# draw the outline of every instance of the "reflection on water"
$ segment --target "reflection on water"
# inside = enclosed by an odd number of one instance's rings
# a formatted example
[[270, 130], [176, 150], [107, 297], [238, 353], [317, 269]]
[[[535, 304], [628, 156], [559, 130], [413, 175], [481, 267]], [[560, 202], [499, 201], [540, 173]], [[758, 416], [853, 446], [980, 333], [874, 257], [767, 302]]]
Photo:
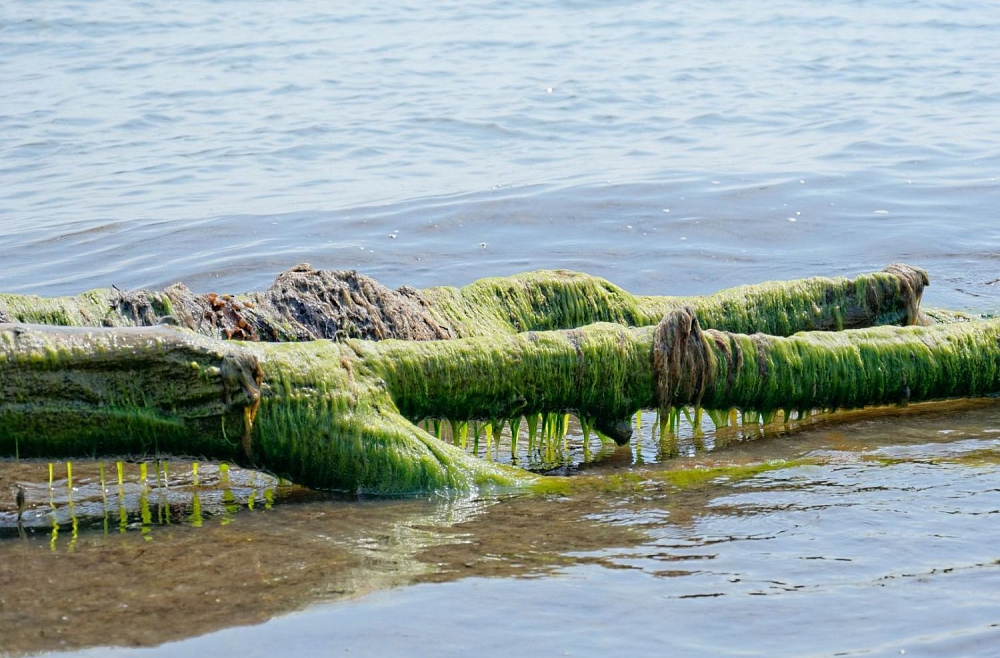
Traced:
[[[224, 526], [241, 510], [270, 509], [274, 503], [349, 499], [336, 494], [311, 491], [265, 473], [219, 464], [164, 459], [147, 462], [47, 462], [36, 460], [9, 460], [0, 462], [0, 491], [12, 491], [11, 497], [0, 497], [0, 537], [48, 534], [53, 551], [61, 535], [69, 537], [68, 550], [73, 551], [81, 529], [102, 531], [104, 535], [137, 530], [148, 540], [153, 526], [187, 523], [200, 528], [208, 517], [217, 517]], [[627, 467], [679, 462], [677, 458], [692, 458], [727, 449], [732, 455], [739, 445], [801, 433], [816, 426], [841, 425], [857, 418], [936, 416], [955, 410], [991, 407], [989, 399], [919, 404], [905, 409], [890, 407], [832, 414], [816, 412], [779, 412], [775, 414], [680, 407], [661, 415], [659, 410], [638, 411], [632, 419], [632, 442], [622, 447], [569, 414], [548, 414], [490, 422], [426, 420], [419, 423], [429, 433], [482, 459], [515, 465], [544, 475], [604, 474], [618, 472]]]
[[[774, 640], [773, 655], [800, 655], [812, 646], [902, 649], [944, 640], [934, 629], [975, 637], [997, 619], [990, 586], [1000, 578], [1000, 528], [990, 520], [1000, 513], [1000, 411], [994, 401], [924, 406], [805, 423], [782, 438], [718, 442], [710, 451], [678, 456], [664, 464], [635, 465], [637, 454], [650, 449], [649, 438], [568, 469], [576, 474], [547, 495], [494, 495], [377, 500], [319, 500], [267, 506], [267, 489], [281, 502], [286, 488], [264, 475], [200, 464], [195, 485], [193, 463], [172, 461], [157, 485], [155, 462], [148, 464], [143, 488], [141, 464], [125, 464], [121, 498], [115, 468], [108, 469], [109, 521], [65, 527], [76, 511], [102, 508], [99, 466], [82, 463], [73, 466], [71, 496], [63, 464], [56, 467], [51, 494], [62, 529], [44, 528], [45, 509], [33, 509], [26, 538], [0, 541], [0, 632], [4, 649], [13, 652], [105, 646], [153, 645], [191, 637], [186, 643], [159, 647], [160, 655], [234, 651], [229, 627], [271, 621], [239, 632], [251, 655], [294, 649], [298, 655], [318, 655], [348, 647], [375, 655], [418, 655], [420, 650], [402, 640], [431, 618], [437, 633], [458, 638], [470, 635], [454, 602], [488, 596], [508, 622], [531, 626], [557, 602], [562, 615], [583, 620], [602, 596], [603, 615], [630, 614], [636, 624], [656, 624], [660, 631], [618, 637], [619, 650], [642, 654], [673, 636], [683, 654], [689, 641], [714, 654], [738, 653], [752, 624], [762, 647], [781, 635], [782, 619], [811, 628], [815, 638]], [[859, 601], [866, 601], [874, 620], [891, 612], [894, 625], [871, 624], [855, 638], [838, 637], [839, 623], [859, 623]], [[424, 585], [346, 605], [320, 606], [415, 582]], [[928, 614], [926, 600], [961, 604], [961, 612]], [[591, 636], [585, 631], [576, 640], [550, 646], [587, 653]], [[506, 626], [478, 627], [476, 637], [500, 640]], [[393, 627], [375, 632], [390, 605]], [[36, 475], [48, 472], [46, 464], [19, 464]], [[644, 603], [623, 609], [629, 592]], [[158, 505], [159, 496], [178, 495], [177, 503]], [[541, 648], [554, 639], [538, 628]], [[46, 479], [31, 492], [48, 495]], [[312, 605], [305, 615], [281, 615]], [[752, 603], [759, 616], [740, 612]]]
[[270, 508], [276, 502], [330, 497], [289, 484], [265, 473], [232, 468], [227, 464], [201, 464], [192, 461], [168, 460], [135, 463], [78, 461], [57, 463], [33, 460], [19, 461], [4, 461], [0, 467], [0, 491], [12, 490], [19, 494], [0, 500], [0, 537], [15, 534], [19, 536], [49, 534], [51, 550], [56, 550], [61, 534], [69, 533], [68, 551], [72, 551], [81, 530], [99, 530], [105, 535], [137, 530], [149, 540], [152, 526], [188, 523], [199, 528], [207, 518], [218, 516], [224, 525], [241, 509]]
[[497, 421], [467, 421], [425, 420], [418, 423], [427, 432], [482, 459], [515, 465], [536, 472], [552, 475], [610, 471], [633, 465], [640, 466], [667, 462], [682, 457], [694, 457], [724, 449], [735, 451], [741, 444], [796, 435], [817, 427], [840, 426], [858, 419], [939, 417], [963, 410], [990, 408], [996, 403], [988, 399], [924, 403], [907, 407], [884, 407], [833, 413], [821, 410], [778, 411], [765, 413], [735, 409], [717, 410], [675, 406], [665, 413], [655, 409], [638, 411], [631, 419], [632, 437], [629, 445], [621, 446], [570, 414], [544, 414]]

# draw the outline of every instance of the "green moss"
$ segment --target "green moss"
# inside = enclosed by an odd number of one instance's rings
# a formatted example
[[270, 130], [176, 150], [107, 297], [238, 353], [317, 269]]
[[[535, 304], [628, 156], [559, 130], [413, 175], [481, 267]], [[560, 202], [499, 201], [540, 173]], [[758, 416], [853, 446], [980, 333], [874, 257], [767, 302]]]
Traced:
[[540, 478], [531, 483], [528, 488], [530, 492], [542, 495], [564, 496], [577, 495], [584, 493], [595, 494], [637, 494], [645, 491], [648, 481], [643, 474], [633, 472], [607, 475], [548, 476]]
[[884, 271], [860, 275], [854, 279], [818, 277], [791, 281], [777, 281], [728, 289], [705, 297], [634, 296], [601, 278], [564, 270], [530, 272], [507, 277], [482, 279], [462, 288], [442, 287], [421, 291], [437, 321], [461, 337], [566, 329], [602, 322], [610, 322], [630, 326], [656, 325], [665, 314], [686, 306], [694, 309], [705, 327], [744, 333], [759, 332], [785, 336], [807, 330], [831, 330], [885, 324], [915, 324], [922, 289], [927, 283], [926, 272], [905, 266], [891, 266]]

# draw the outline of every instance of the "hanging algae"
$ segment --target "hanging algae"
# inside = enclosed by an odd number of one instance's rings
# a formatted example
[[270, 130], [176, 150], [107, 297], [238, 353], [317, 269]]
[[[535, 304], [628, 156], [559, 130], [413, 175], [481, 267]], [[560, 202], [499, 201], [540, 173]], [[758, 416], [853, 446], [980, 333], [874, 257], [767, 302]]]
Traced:
[[738, 408], [763, 412], [778, 410], [797, 410], [800, 416], [814, 409], [844, 409], [946, 398], [988, 396], [1000, 392], [1000, 320], [925, 327], [878, 327], [839, 332], [810, 332], [787, 337], [737, 334], [701, 328], [697, 317], [691, 309], [683, 309], [666, 316], [654, 332], [653, 365], [656, 372], [657, 402], [662, 407], [691, 404], [713, 409]]
[[[704, 407], [727, 423], [733, 407], [769, 414], [775, 409], [837, 408], [997, 393], [997, 323], [979, 322], [933, 327], [884, 328], [828, 333], [805, 333], [786, 338], [703, 330], [693, 306], [668, 312], [658, 326], [626, 327], [619, 323], [599, 323], [567, 330], [514, 332], [495, 328], [478, 337], [444, 341], [354, 340], [301, 343], [244, 343], [213, 340], [176, 327], [121, 329], [48, 328], [11, 324], [0, 327], [0, 453], [45, 456], [192, 454], [262, 468], [308, 486], [367, 492], [396, 493], [487, 485], [523, 486], [535, 477], [519, 469], [487, 463], [439, 440], [410, 421], [453, 419], [463, 446], [471, 419], [477, 444], [484, 425], [499, 429], [503, 419], [527, 417], [529, 448], [539, 439], [548, 449], [563, 440], [567, 413], [573, 413], [600, 432], [627, 441], [633, 414], [640, 408], [660, 407], [661, 433], [676, 425], [682, 406]], [[773, 330], [793, 325], [800, 306], [809, 306], [813, 318], [833, 318], [837, 326], [876, 321], [915, 322], [925, 276], [921, 270], [899, 266], [831, 288], [827, 280], [787, 314], [753, 320]], [[708, 316], [730, 308], [739, 326], [755, 314], [777, 313], [749, 303], [749, 288], [738, 294], [730, 291], [699, 299]], [[787, 297], [775, 283], [758, 287], [773, 301]], [[534, 306], [535, 320], [559, 314], [545, 306], [544, 298]], [[558, 322], [588, 315], [568, 305]], [[810, 288], [817, 279], [789, 283], [790, 288]], [[846, 302], [865, 300], [864, 312]], [[577, 284], [579, 275], [559, 275]], [[614, 320], [644, 322], [639, 316]], [[729, 307], [742, 299], [740, 313]], [[893, 319], [881, 311], [895, 307]]]
[[22, 295], [0, 295], [0, 321], [75, 326], [131, 327], [170, 323], [216, 338], [273, 342], [347, 338], [429, 340], [573, 328], [603, 321], [632, 326], [656, 325], [665, 313], [684, 306], [695, 307], [704, 326], [739, 332], [785, 335], [806, 330], [831, 330], [883, 324], [914, 324], [927, 273], [905, 265], [893, 265], [880, 272], [860, 275], [853, 279], [821, 277], [744, 286], [703, 297], [658, 297], [633, 295], [598, 277], [562, 270], [529, 272], [508, 277], [483, 279], [462, 288], [441, 287], [419, 291], [407, 286], [394, 291], [357, 272], [314, 270], [305, 263], [280, 274], [268, 290], [235, 295], [193, 292], [178, 283], [161, 292], [142, 290], [123, 292], [116, 288], [92, 290], [73, 297], [46, 298]]

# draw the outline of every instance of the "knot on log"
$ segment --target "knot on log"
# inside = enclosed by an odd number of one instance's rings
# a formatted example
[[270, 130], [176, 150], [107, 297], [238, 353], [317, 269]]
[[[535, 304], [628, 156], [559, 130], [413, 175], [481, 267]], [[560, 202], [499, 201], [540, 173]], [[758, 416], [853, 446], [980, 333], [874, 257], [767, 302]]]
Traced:
[[883, 271], [897, 277], [899, 282], [899, 292], [903, 299], [906, 306], [906, 314], [903, 325], [908, 326], [924, 324], [919, 311], [923, 290], [929, 283], [929, 277], [925, 270], [902, 263], [895, 263], [887, 266]]
[[656, 328], [653, 339], [653, 366], [658, 404], [662, 408], [690, 404], [699, 405], [713, 376], [714, 365], [712, 353], [693, 309], [686, 306], [665, 315]]

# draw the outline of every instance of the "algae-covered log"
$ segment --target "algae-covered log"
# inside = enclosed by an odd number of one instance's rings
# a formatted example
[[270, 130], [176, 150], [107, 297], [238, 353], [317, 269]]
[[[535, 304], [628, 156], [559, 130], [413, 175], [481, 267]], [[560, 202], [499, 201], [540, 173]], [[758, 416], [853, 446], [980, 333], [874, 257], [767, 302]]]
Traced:
[[363, 341], [264, 344], [217, 341], [172, 326], [147, 329], [76, 329], [0, 324], [0, 454], [63, 457], [154, 453], [196, 454], [258, 466], [312, 487], [395, 493], [487, 484], [522, 485], [532, 478], [522, 471], [481, 461], [430, 436], [410, 422], [428, 416], [461, 419], [509, 418], [532, 412], [571, 412], [609, 425], [641, 408], [690, 404], [751, 410], [837, 408], [1000, 393], [1000, 321], [921, 327], [886, 327], [838, 332], [811, 332], [786, 338], [702, 330], [690, 308], [669, 313], [656, 327], [629, 328], [605, 322], [576, 329], [431, 342]]
[[[63, 329], [14, 324], [0, 325], [0, 453], [12, 455], [60, 457], [159, 453], [194, 454], [262, 467], [306, 485], [355, 491], [404, 492], [485, 484], [518, 485], [531, 478], [525, 472], [482, 462], [431, 437], [411, 422], [426, 418], [501, 420], [537, 413], [575, 413], [586, 423], [627, 442], [631, 430], [625, 419], [639, 408], [685, 404], [751, 409], [836, 407], [993, 392], [988, 377], [971, 389], [940, 374], [944, 356], [919, 348], [919, 335], [885, 331], [884, 347], [872, 348], [846, 331], [833, 340], [806, 333], [789, 339], [701, 330], [694, 314], [716, 327], [779, 334], [881, 324], [915, 324], [926, 273], [897, 264], [857, 279], [811, 279], [746, 286], [699, 298], [635, 297], [596, 277], [566, 272], [539, 272], [479, 281], [464, 288], [390, 291], [355, 273], [323, 272], [300, 266], [282, 275], [269, 291], [241, 296], [196, 295], [177, 285], [162, 293], [107, 291], [54, 300], [0, 295], [0, 320], [31, 320], [61, 324], [141, 325], [164, 319], [206, 333], [247, 339], [300, 340], [331, 335], [343, 340], [305, 343], [225, 342], [174, 327]], [[915, 357], [900, 386], [888, 374], [880, 384], [865, 373], [898, 367], [897, 343]], [[470, 337], [448, 341], [348, 340], [355, 333], [381, 339], [401, 334], [416, 339]], [[969, 335], [986, 335], [993, 325], [974, 323]]]
[[758, 331], [782, 336], [806, 330], [832, 330], [886, 324], [912, 325], [918, 321], [918, 307], [927, 276], [921, 269], [895, 264], [880, 272], [860, 275], [853, 279], [821, 277], [744, 286], [701, 297], [634, 296], [601, 278], [567, 271], [539, 271], [506, 277], [483, 279], [461, 288], [441, 287], [419, 291], [407, 286], [394, 291], [355, 271], [324, 271], [301, 265], [281, 274], [267, 291], [235, 295], [193, 292], [179, 283], [161, 292], [142, 290], [124, 292], [115, 288], [94, 290], [72, 297], [48, 298], [18, 295], [0, 295], [0, 321], [76, 326], [130, 327], [155, 325], [160, 322], [177, 324], [212, 337], [257, 341], [296, 341], [343, 338], [429, 340], [572, 328], [603, 321], [632, 326], [654, 325], [669, 311], [686, 306], [694, 307], [705, 327], [748, 333]]

